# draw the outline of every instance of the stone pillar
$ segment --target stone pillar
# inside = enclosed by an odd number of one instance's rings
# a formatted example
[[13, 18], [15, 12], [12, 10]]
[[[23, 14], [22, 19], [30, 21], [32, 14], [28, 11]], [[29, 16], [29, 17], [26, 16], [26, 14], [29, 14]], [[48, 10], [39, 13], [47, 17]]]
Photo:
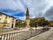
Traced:
[[15, 28], [16, 23], [16, 19], [14, 19], [13, 28]]

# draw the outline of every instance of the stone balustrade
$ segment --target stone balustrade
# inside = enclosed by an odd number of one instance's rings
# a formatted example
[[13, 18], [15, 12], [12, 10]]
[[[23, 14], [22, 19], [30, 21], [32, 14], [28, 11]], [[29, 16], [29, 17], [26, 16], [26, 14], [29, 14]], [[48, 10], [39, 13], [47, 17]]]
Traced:
[[36, 35], [37, 35], [42, 32], [42, 29], [37, 30], [37, 29], [33, 30], [29, 30], [21, 31], [15, 30], [4, 32], [0, 32], [0, 40], [25, 40], [30, 38]]
[[0, 35], [0, 40], [17, 40], [17, 38], [19, 31], [9, 31], [7, 32], [1, 32]]

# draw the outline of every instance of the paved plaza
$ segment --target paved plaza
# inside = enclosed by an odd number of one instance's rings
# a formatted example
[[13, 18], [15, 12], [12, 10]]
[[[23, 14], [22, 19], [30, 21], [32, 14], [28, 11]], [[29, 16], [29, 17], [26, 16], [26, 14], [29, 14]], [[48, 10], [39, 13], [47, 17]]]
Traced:
[[27, 40], [53, 40], [53, 29], [52, 27], [49, 31], [42, 33], [36, 36], [29, 39]]

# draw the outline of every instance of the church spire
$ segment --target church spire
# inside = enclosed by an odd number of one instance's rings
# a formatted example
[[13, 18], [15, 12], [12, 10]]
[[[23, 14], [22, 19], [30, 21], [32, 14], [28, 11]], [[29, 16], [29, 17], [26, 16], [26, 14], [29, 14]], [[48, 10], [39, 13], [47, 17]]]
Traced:
[[26, 14], [26, 19], [29, 19], [29, 11], [27, 7]]
[[26, 14], [26, 27], [30, 27], [30, 20], [29, 11], [27, 7]]

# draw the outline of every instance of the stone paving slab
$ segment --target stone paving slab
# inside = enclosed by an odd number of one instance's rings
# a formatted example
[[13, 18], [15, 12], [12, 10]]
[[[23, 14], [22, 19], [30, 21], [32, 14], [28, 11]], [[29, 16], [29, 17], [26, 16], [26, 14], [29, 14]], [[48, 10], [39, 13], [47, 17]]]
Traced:
[[46, 39], [47, 40], [53, 40], [53, 33]]
[[[43, 33], [36, 36], [29, 39], [27, 40], [47, 40], [51, 35], [52, 33], [53, 35], [53, 28], [52, 28], [48, 31]], [[53, 38], [52, 36], [51, 38]]]

